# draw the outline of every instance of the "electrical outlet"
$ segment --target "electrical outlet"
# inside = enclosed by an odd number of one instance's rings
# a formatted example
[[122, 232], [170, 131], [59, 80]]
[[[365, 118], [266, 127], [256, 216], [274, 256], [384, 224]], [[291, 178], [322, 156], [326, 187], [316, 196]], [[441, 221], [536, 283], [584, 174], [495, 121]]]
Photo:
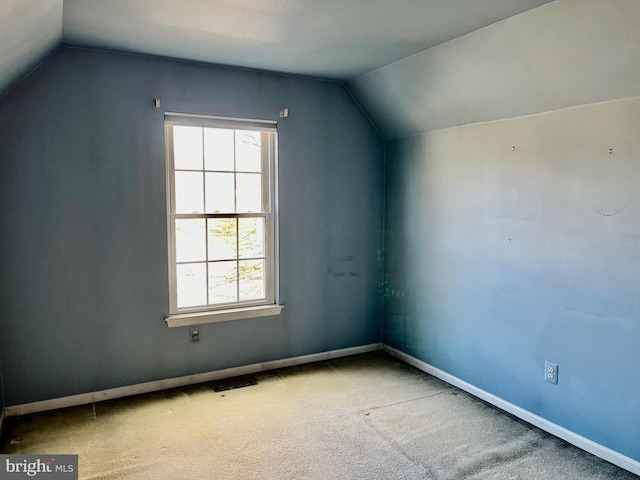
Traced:
[[554, 384], [558, 384], [558, 365], [547, 361], [545, 361], [545, 380], [550, 383]]
[[189, 339], [190, 343], [195, 343], [200, 341], [200, 327], [190, 327], [189, 332]]

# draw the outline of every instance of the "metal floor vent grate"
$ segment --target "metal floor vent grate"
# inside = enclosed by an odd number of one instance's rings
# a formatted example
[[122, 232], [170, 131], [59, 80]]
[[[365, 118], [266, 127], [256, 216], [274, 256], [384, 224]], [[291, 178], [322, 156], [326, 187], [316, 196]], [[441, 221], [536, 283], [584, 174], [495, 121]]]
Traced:
[[237, 378], [229, 381], [225, 381], [221, 383], [217, 384], [212, 387], [215, 392], [220, 392], [225, 391], [257, 385], [257, 381], [253, 378]]

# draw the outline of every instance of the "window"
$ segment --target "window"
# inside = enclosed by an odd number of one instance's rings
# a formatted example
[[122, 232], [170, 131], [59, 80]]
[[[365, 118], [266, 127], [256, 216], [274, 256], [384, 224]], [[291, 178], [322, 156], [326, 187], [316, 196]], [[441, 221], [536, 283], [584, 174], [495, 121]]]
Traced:
[[277, 274], [275, 205], [276, 123], [189, 115], [165, 114], [168, 175], [168, 219], [170, 286], [170, 316], [166, 319], [169, 327], [278, 314], [282, 307], [277, 304]]

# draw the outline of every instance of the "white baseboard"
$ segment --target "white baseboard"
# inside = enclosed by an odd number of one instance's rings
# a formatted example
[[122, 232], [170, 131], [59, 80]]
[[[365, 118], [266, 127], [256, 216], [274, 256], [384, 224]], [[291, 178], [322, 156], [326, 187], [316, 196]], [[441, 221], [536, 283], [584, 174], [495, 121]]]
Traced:
[[381, 343], [372, 344], [306, 355], [230, 368], [185, 376], [149, 382], [53, 399], [5, 407], [4, 415], [10, 417], [94, 403], [107, 400], [201, 383], [239, 376], [253, 374], [265, 371], [337, 358], [349, 356], [379, 350], [383, 347]]
[[637, 475], [640, 475], [640, 462], [608, 448], [556, 424], [470, 384], [414, 357], [384, 344], [382, 348], [386, 352], [410, 365], [443, 381], [459, 388], [547, 432], [568, 442], [598, 457]]

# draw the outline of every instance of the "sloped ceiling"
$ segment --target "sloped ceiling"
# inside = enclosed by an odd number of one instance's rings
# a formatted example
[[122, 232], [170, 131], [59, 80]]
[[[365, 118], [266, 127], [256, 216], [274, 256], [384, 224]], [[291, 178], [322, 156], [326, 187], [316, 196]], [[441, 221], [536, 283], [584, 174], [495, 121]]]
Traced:
[[0, 94], [38, 64], [55, 48], [62, 42], [62, 32], [63, 0], [0, 0]]
[[386, 138], [402, 137], [444, 128], [528, 115], [593, 103], [640, 96], [640, 0], [557, 0], [546, 5], [431, 48], [355, 78], [347, 84]]
[[253, 0], [76, 0], [65, 0], [64, 23], [64, 42], [73, 45], [94, 46], [159, 55], [344, 80], [542, 4], [547, 0]]
[[551, 0], [222, 0], [0, 0], [0, 92], [4, 91], [60, 44], [110, 49], [343, 80], [349, 79], [428, 48], [546, 3]]

